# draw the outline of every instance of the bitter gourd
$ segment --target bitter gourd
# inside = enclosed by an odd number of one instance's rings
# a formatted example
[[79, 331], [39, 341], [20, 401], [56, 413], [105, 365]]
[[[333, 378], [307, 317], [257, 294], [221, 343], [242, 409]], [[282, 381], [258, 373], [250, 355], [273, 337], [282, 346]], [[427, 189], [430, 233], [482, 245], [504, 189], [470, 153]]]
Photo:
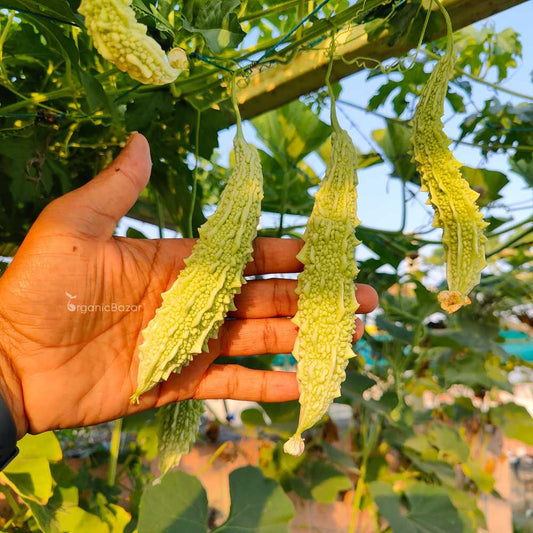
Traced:
[[134, 79], [145, 84], [160, 85], [170, 83], [176, 79], [183, 70], [187, 69], [187, 61], [185, 53], [180, 49], [174, 49], [167, 60], [162, 49], [156, 41], [147, 35], [147, 26], [136, 22], [135, 13], [131, 7], [131, 0], [82, 0], [78, 11], [85, 17], [85, 24], [97, 50], [105, 59], [113, 63], [122, 71], [126, 72]]
[[443, 131], [442, 117], [448, 84], [454, 68], [455, 55], [450, 18], [439, 3], [447, 22], [448, 30], [448, 39], [446, 51], [435, 67], [422, 91], [413, 119], [413, 133], [412, 140], [415, 163], [421, 179], [421, 190], [429, 192], [429, 201], [433, 206], [435, 213], [433, 225], [443, 229], [442, 241], [445, 253], [448, 290], [442, 291], [438, 296], [442, 308], [451, 313], [470, 303], [468, 293], [479, 283], [481, 271], [486, 264], [484, 246], [486, 239], [483, 231], [487, 224], [483, 219], [476, 202], [479, 195], [472, 189], [459, 171], [461, 165], [454, 157], [449, 148], [450, 141]]
[[158, 446], [158, 456], [160, 475], [164, 475], [167, 471], [179, 464], [181, 457], [189, 452], [197, 437], [201, 417], [204, 411], [203, 401], [199, 400], [188, 400], [164, 406], [158, 410], [157, 417], [159, 423]]
[[304, 233], [305, 244], [298, 257], [305, 267], [297, 279], [298, 309], [293, 321], [299, 328], [293, 352], [297, 362], [297, 375], [301, 404], [298, 427], [294, 436], [284, 444], [284, 451], [292, 455], [300, 455], [305, 448], [301, 433], [320, 420], [333, 400], [340, 395], [340, 387], [345, 378], [345, 369], [349, 359], [355, 355], [352, 349], [353, 337], [355, 329], [355, 313], [359, 305], [355, 296], [355, 278], [358, 272], [355, 260], [355, 246], [360, 243], [355, 236], [355, 229], [359, 223], [356, 214], [357, 191], [356, 156], [355, 148], [347, 132], [341, 129], [333, 114], [332, 119], [334, 127], [331, 139], [331, 155], [326, 174], [316, 195], [314, 206]]
[[243, 270], [252, 257], [252, 243], [256, 236], [261, 210], [263, 176], [258, 151], [246, 142], [239, 127], [239, 132], [234, 140], [235, 156], [234, 168], [221, 196], [217, 209], [199, 230], [199, 237], [189, 258], [185, 260], [186, 266], [170, 289], [162, 295], [163, 303], [143, 332], [144, 343], [140, 346], [137, 390], [131, 399], [136, 402], [140, 395], [149, 390], [161, 380], [166, 380], [171, 372], [180, 370], [191, 361], [194, 355], [206, 350], [209, 339], [215, 337], [229, 310], [235, 310], [233, 299], [245, 282]]

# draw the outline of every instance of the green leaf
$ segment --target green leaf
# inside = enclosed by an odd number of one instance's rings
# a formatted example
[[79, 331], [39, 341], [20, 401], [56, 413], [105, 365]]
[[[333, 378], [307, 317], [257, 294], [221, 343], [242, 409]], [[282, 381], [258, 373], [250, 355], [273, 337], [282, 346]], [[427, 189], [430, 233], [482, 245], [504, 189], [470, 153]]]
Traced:
[[62, 452], [59, 441], [54, 433], [50, 431], [36, 435], [27, 434], [18, 442], [19, 452], [18, 459], [44, 458], [55, 463], [62, 459]]
[[72, 84], [72, 73], [78, 75], [80, 71], [79, 66], [79, 52], [73, 39], [64, 34], [61, 30], [58, 31], [57, 25], [47, 19], [43, 19], [33, 15], [24, 15], [25, 19], [33, 24], [38, 31], [44, 36], [47, 42], [48, 46], [57, 51], [65, 62], [67, 75], [67, 80]]
[[363, 401], [363, 392], [376, 384], [375, 380], [361, 373], [348, 369], [346, 375], [346, 379], [341, 386], [342, 396], [354, 402], [359, 402]]
[[518, 440], [529, 445], [533, 445], [533, 418], [525, 407], [510, 402], [490, 409], [489, 414], [491, 422], [502, 430], [503, 434], [509, 438]]
[[276, 158], [259, 149], [264, 179], [264, 198], [262, 204], [263, 210], [274, 213], [282, 212], [288, 214], [309, 216], [314, 204], [314, 199], [309, 192], [310, 188], [318, 185], [320, 181], [312, 169], [306, 170], [302, 169], [302, 162], [291, 168], [283, 167]]
[[158, 444], [159, 440], [158, 437], [159, 431], [157, 425], [153, 424], [154, 425], [147, 425], [143, 427], [138, 431], [137, 436], [137, 441], [140, 447], [145, 455], [147, 460], [153, 460], [157, 456], [158, 452]]
[[403, 509], [401, 499], [393, 490], [391, 486], [383, 482], [377, 481], [369, 483], [369, 489], [381, 513], [389, 523], [393, 533], [446, 533], [462, 531], [462, 522], [457, 510], [453, 505], [445, 488], [421, 483], [414, 483], [406, 488], [405, 493], [407, 500], [407, 512]]
[[264, 114], [252, 120], [252, 123], [256, 129], [258, 135], [268, 148], [283, 169], [288, 169], [315, 150], [321, 147], [331, 135], [331, 128], [319, 119], [315, 113], [305, 104], [297, 100], [278, 109]]
[[489, 494], [493, 491], [495, 483], [494, 475], [493, 476], [485, 470], [480, 462], [470, 458], [468, 462], [462, 465], [463, 473], [471, 479], [477, 485], [479, 489]]
[[141, 239], [145, 239], [147, 238], [145, 234], [138, 230], [132, 227], [129, 227], [126, 233], [126, 237], [130, 238]]
[[49, 462], [59, 462], [62, 458], [62, 452], [57, 438], [53, 432], [48, 432], [37, 435], [27, 435], [18, 442], [19, 453], [15, 461], [11, 462], [3, 471], [6, 481], [19, 495], [40, 504], [46, 504], [52, 495], [53, 489], [53, 481]]
[[226, 522], [212, 532], [215, 533], [242, 533], [246, 531], [257, 533], [289, 533], [289, 521], [294, 517], [294, 506], [279, 484], [272, 480], [264, 477], [260, 469], [251, 466], [240, 468], [232, 472], [229, 477], [231, 500], [231, 507], [229, 516]]
[[482, 511], [477, 507], [477, 499], [467, 492], [462, 490], [447, 487], [448, 494], [452, 503], [457, 510], [463, 523], [462, 533], [478, 533], [478, 531], [487, 529], [486, 524], [485, 517]]
[[462, 175], [469, 183], [474, 190], [480, 194], [477, 203], [481, 206], [485, 206], [503, 197], [499, 193], [502, 188], [506, 186], [509, 181], [505, 174], [501, 172], [489, 170], [482, 168], [477, 169], [472, 167], [462, 166], [460, 169]]
[[460, 531], [461, 521], [457, 511], [453, 505], [445, 488], [421, 483], [415, 483], [407, 488], [405, 492], [409, 502], [409, 506], [408, 519], [416, 524], [419, 531], [426, 533], [447, 533]]
[[527, 161], [523, 159], [519, 159], [511, 158], [510, 161], [511, 169], [518, 174], [519, 174], [529, 187], [533, 188], [533, 160]]
[[261, 404], [262, 408], [270, 420], [270, 423], [267, 422], [261, 410], [254, 408], [245, 409], [241, 414], [242, 423], [247, 427], [252, 428], [258, 428], [267, 433], [277, 435], [283, 437], [287, 437], [295, 431], [298, 423], [299, 409], [299, 402], [290, 402], [281, 404], [274, 403], [270, 404]]
[[135, 9], [141, 12], [144, 20], [140, 21], [150, 27], [154, 27], [158, 30], [169, 35], [170, 37], [174, 38], [174, 28], [165, 17], [161, 15], [154, 5], [150, 5], [151, 10], [144, 4], [142, 0], [133, 0], [132, 5]]
[[198, 478], [180, 471], [170, 471], [162, 479], [158, 485], [151, 485], [146, 488], [142, 496], [140, 504], [138, 529], [140, 533], [181, 533], [185, 531], [189, 533], [207, 533], [207, 498], [206, 493]]
[[1, 475], [9, 486], [22, 497], [32, 500], [41, 505], [46, 504], [52, 495], [53, 491], [53, 482], [49, 462], [45, 457], [37, 458], [18, 458], [11, 462], [6, 468]]
[[61, 531], [70, 531], [78, 533], [109, 533], [110, 529], [107, 523], [99, 518], [97, 515], [90, 513], [79, 507], [75, 505], [75, 507], [66, 508], [57, 513], [58, 521], [60, 525]]
[[138, 131], [142, 132], [151, 125], [153, 120], [171, 115], [173, 108], [173, 99], [170, 93], [165, 91], [157, 91], [157, 92], [139, 96], [136, 97], [134, 101], [127, 106], [126, 117], [126, 128], [130, 131]]
[[430, 441], [440, 450], [441, 454], [445, 454], [447, 461], [454, 462], [464, 462], [468, 459], [469, 453], [469, 445], [460, 437], [455, 428], [446, 425], [442, 423], [435, 423], [431, 425], [429, 433]]
[[301, 476], [292, 480], [292, 487], [299, 496], [306, 499], [312, 499], [320, 503], [333, 503], [337, 498], [339, 492], [346, 491], [353, 488], [351, 480], [331, 463], [321, 460], [317, 461], [305, 462], [303, 472]]
[[322, 443], [322, 447], [328, 458], [333, 463], [342, 467], [349, 470], [355, 468], [355, 462], [352, 455], [325, 441]]
[[388, 522], [393, 532], [394, 533], [413, 533], [417, 531], [410, 523], [408, 519], [404, 514], [400, 499], [389, 484], [379, 481], [375, 481], [368, 484], [369, 489], [374, 501], [378, 507], [381, 514]]
[[462, 320], [460, 329], [453, 329], [449, 328], [443, 329], [433, 329], [428, 332], [434, 346], [449, 346], [460, 349], [466, 347], [480, 354], [484, 354], [491, 352], [504, 357], [507, 355], [498, 343], [494, 339], [494, 332], [491, 326], [473, 322], [472, 321]]
[[184, 29], [192, 33], [197, 33], [201, 34], [209, 48], [218, 55], [228, 49], [233, 49], [241, 42], [246, 35], [239, 24], [236, 12], [240, 6], [242, 0], [193, 0], [186, 3], [182, 19]]
[[105, 109], [111, 111], [112, 107], [101, 83], [92, 75], [84, 71], [80, 70], [79, 74], [81, 82], [85, 91], [87, 101], [90, 112], [94, 112], [100, 109]]
[[50, 17], [59, 21], [67, 22], [81, 27], [80, 19], [72, 9], [67, 0], [46, 0], [46, 2], [31, 0], [4, 0], [0, 3], [2, 8], [13, 9], [22, 13], [33, 13], [37, 15]]
[[400, 325], [397, 325], [389, 321], [382, 315], [378, 315], [376, 318], [376, 325], [379, 329], [387, 331], [392, 337], [396, 339], [405, 344], [410, 345], [413, 341], [414, 336], [414, 332]]
[[415, 167], [412, 161], [412, 145], [411, 141], [412, 135], [411, 128], [396, 122], [388, 121], [386, 129], [372, 131], [372, 136], [382, 149], [394, 170], [393, 175], [405, 181], [414, 181], [418, 183], [418, 179], [414, 180], [417, 175]]

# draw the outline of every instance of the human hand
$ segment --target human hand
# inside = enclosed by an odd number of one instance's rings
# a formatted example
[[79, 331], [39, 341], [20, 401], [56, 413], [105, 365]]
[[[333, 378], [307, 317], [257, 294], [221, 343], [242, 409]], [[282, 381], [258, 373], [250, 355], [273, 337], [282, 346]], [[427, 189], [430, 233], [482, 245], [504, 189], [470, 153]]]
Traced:
[[[145, 240], [114, 237], [113, 233], [117, 223], [133, 205], [150, 178], [151, 164], [148, 143], [142, 135], [135, 134], [115, 161], [88, 184], [52, 202], [41, 213], [0, 281], [0, 390], [16, 422], [18, 436], [54, 429], [96, 424], [171, 402], [188, 399], [227, 398], [256, 401], [289, 401], [299, 397], [295, 373], [252, 370], [241, 366], [213, 364], [218, 355], [235, 356], [287, 353], [292, 350], [297, 331], [290, 319], [296, 311], [296, 280], [272, 279], [249, 282], [235, 300], [237, 309], [222, 327], [218, 338], [210, 341], [209, 352], [196, 356], [188, 367], [142, 396], [138, 405], [131, 405], [129, 399], [136, 389], [138, 347], [142, 341], [142, 331], [161, 304], [161, 293], [169, 289], [191, 252], [194, 239]], [[303, 243], [297, 240], [257, 238], [255, 242], [254, 262], [248, 265], [245, 275], [297, 272], [303, 267], [295, 258]], [[361, 314], [371, 311], [377, 305], [377, 295], [371, 287], [359, 284], [357, 292]], [[358, 321], [356, 340], [362, 336], [362, 323]]]

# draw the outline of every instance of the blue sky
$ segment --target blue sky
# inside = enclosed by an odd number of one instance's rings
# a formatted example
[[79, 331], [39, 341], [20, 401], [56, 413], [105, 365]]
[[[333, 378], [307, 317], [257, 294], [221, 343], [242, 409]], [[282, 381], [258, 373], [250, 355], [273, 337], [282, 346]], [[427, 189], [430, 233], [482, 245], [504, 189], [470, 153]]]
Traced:
[[[399, 227], [401, 216], [401, 194], [399, 180], [389, 178], [390, 169], [383, 165], [359, 171], [359, 191], [358, 214], [364, 225], [376, 228], [395, 230]], [[519, 33], [523, 48], [523, 59], [521, 64], [511, 72], [510, 78], [503, 83], [507, 87], [533, 96], [533, 85], [531, 81], [531, 72], [533, 68], [533, 33], [530, 28], [533, 17], [533, 2], [530, 1], [488, 19], [498, 32], [510, 26]], [[477, 149], [461, 146], [453, 151], [458, 160], [470, 166], [480, 166], [505, 172], [510, 180], [508, 185], [502, 191], [504, 203], [521, 202], [533, 193], [525, 187], [524, 181], [518, 176], [510, 172], [504, 155], [490, 155], [487, 161], [483, 161]], [[339, 118], [342, 126], [348, 130], [356, 144], [365, 152], [370, 148], [364, 137], [371, 138], [371, 131], [384, 127], [384, 121], [377, 117], [349, 108], [343, 108], [353, 123], [357, 124], [359, 131], [354, 129], [341, 112]], [[340, 98], [365, 106], [382, 82], [383, 78], [366, 81], [366, 71], [352, 76], [342, 81], [343, 92]], [[412, 230], [428, 224], [432, 218], [431, 208], [424, 205], [426, 197], [420, 193], [408, 204], [407, 219], [407, 230]], [[219, 133], [219, 150], [222, 160], [227, 160], [231, 151], [234, 132], [234, 127]], [[474, 83], [475, 102], [481, 104], [494, 93], [489, 87]], [[457, 121], [452, 118], [449, 107], [445, 112], [444, 120], [451, 119], [446, 126], [446, 132], [452, 138], [457, 137]], [[133, 224], [151, 237], [157, 236], [153, 229], [142, 223]], [[245, 132], [250, 141], [260, 144], [255, 136], [251, 127], [246, 127]], [[516, 213], [517, 220], [526, 219], [531, 213], [524, 210]], [[500, 92], [501, 101], [514, 100], [517, 104], [519, 100]], [[265, 216], [264, 224], [275, 225], [276, 218]], [[379, 110], [386, 115], [393, 115], [389, 108], [385, 107]], [[362, 259], [368, 256], [368, 252], [361, 250], [358, 255]], [[328, 123], [328, 111], [324, 110], [322, 119]], [[123, 233], [127, 225], [122, 223], [118, 233]], [[173, 236], [173, 232], [168, 232], [166, 236]], [[318, 171], [324, 170], [315, 164]], [[496, 215], [505, 213], [492, 212]]]

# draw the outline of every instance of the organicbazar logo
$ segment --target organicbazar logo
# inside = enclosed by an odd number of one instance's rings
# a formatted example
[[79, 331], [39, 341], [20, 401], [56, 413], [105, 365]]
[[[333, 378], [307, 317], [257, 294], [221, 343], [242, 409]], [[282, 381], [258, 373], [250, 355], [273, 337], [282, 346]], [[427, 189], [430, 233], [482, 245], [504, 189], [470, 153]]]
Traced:
[[77, 295], [71, 294], [65, 290], [65, 294], [68, 300], [67, 303], [67, 310], [72, 313], [77, 312], [82, 314], [93, 313], [120, 312], [140, 312], [143, 306], [139, 304], [127, 304], [114, 302], [102, 304], [83, 304], [75, 302]]

